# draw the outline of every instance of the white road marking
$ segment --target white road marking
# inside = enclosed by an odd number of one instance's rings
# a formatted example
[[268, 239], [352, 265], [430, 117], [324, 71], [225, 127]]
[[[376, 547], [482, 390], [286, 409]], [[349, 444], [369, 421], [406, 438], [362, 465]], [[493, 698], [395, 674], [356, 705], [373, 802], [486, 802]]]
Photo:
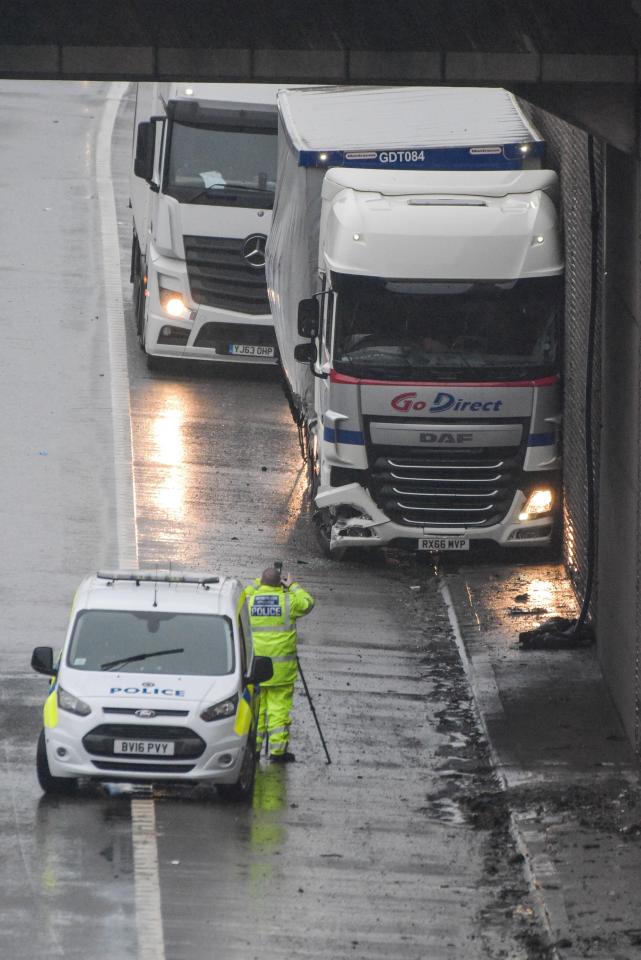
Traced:
[[[510, 812], [510, 829], [518, 850], [524, 858], [524, 872], [541, 921], [546, 931], [552, 960], [560, 960], [554, 943], [569, 933], [569, 923], [563, 897], [560, 878], [551, 860], [541, 848], [541, 843], [535, 844], [540, 835], [530, 818]], [[506, 791], [512, 786], [517, 786], [526, 780], [518, 767], [505, 767], [493, 747], [485, 720], [485, 716], [504, 714], [498, 688], [488, 656], [482, 654], [468, 655], [456, 611], [448, 585], [442, 578], [438, 587], [447, 608], [449, 621], [473, 699], [476, 715], [487, 742], [493, 766], [502, 789]], [[553, 890], [558, 890], [557, 894], [549, 894]]]
[[136, 923], [138, 938], [138, 960], [164, 960], [165, 952], [163, 932], [156, 833], [155, 804], [153, 800], [139, 799], [131, 799], [131, 810], [135, 888]]
[[[115, 202], [111, 171], [111, 138], [116, 115], [127, 83], [112, 83], [110, 88], [98, 136], [96, 159], [96, 174], [101, 216], [101, 231], [109, 345], [117, 519], [118, 561], [121, 567], [138, 568], [138, 559], [128, 367], [122, 295], [119, 245]], [[132, 799], [131, 808], [138, 960], [165, 960], [154, 800]]]
[[127, 84], [118, 82], [111, 84], [98, 136], [96, 158], [96, 175], [100, 209], [103, 264], [109, 346], [116, 494], [116, 514], [119, 560], [120, 566], [137, 568], [138, 564], [130, 407], [128, 367], [122, 294], [119, 243], [111, 167], [111, 138], [116, 115]]

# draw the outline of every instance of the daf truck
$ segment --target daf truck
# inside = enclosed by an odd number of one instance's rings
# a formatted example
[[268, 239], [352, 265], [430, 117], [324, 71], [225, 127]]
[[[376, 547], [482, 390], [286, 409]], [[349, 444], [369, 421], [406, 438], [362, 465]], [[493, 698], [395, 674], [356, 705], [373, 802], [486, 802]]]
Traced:
[[150, 368], [162, 358], [179, 358], [242, 363], [275, 363], [276, 346], [266, 289], [264, 259], [276, 181], [277, 145], [276, 87], [272, 85], [164, 83], [137, 83], [130, 195], [133, 218], [131, 276], [136, 332]]
[[498, 88], [338, 88], [283, 90], [278, 95], [279, 180], [267, 253], [267, 280], [283, 375], [309, 469], [314, 523], [322, 548], [334, 557], [348, 549], [393, 545], [424, 551], [466, 551], [477, 541], [492, 541], [504, 547], [547, 546], [559, 522], [561, 491], [561, 410], [560, 359], [564, 269], [557, 203], [558, 175], [545, 167], [545, 145], [510, 92]]

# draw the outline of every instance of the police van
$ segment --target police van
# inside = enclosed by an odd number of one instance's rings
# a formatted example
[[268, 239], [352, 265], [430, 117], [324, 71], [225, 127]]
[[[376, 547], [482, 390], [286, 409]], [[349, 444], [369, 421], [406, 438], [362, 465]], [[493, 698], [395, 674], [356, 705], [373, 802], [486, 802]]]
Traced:
[[51, 647], [35, 647], [31, 668], [50, 677], [50, 686], [44, 707], [44, 726], [37, 745], [37, 772], [40, 785], [46, 793], [71, 793], [81, 778], [150, 782], [161, 781], [213, 782], [224, 796], [237, 800], [251, 796], [256, 766], [255, 741], [260, 683], [272, 677], [271, 659], [253, 655], [250, 625], [241, 583], [237, 579], [212, 575], [139, 571], [102, 571], [84, 578], [75, 594], [65, 643], [57, 659]]

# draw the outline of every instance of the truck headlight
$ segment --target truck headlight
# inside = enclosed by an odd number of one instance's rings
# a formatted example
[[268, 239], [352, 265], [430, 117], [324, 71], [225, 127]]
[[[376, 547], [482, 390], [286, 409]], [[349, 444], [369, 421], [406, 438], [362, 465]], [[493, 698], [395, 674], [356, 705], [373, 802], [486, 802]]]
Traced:
[[85, 702], [58, 686], [57, 692], [58, 698], [58, 704], [59, 708], [76, 715], [83, 716], [88, 716], [91, 712], [91, 707]]
[[161, 306], [167, 315], [174, 318], [189, 319], [191, 315], [191, 312], [185, 301], [184, 295], [177, 291], [159, 287], [159, 297]]
[[208, 722], [233, 716], [236, 713], [238, 701], [238, 696], [234, 695], [233, 697], [216, 704], [208, 707], [200, 713], [200, 718], [205, 721]]
[[552, 510], [553, 503], [554, 499], [552, 490], [548, 488], [540, 488], [533, 491], [529, 496], [522, 510], [519, 514], [519, 520], [524, 521], [537, 518], [549, 514]]

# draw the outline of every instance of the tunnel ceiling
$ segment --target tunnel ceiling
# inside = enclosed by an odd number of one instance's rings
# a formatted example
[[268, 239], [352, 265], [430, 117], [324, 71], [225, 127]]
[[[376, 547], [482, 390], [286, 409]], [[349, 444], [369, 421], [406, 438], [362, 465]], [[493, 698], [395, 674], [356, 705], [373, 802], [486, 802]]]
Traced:
[[286, 82], [501, 84], [584, 125], [626, 150], [636, 149], [638, 87], [641, 77], [641, 0], [392, 0], [198, 0], [33, 0], [29, 3], [0, 0], [3, 29], [0, 44], [0, 77], [86, 79], [172, 79]]

